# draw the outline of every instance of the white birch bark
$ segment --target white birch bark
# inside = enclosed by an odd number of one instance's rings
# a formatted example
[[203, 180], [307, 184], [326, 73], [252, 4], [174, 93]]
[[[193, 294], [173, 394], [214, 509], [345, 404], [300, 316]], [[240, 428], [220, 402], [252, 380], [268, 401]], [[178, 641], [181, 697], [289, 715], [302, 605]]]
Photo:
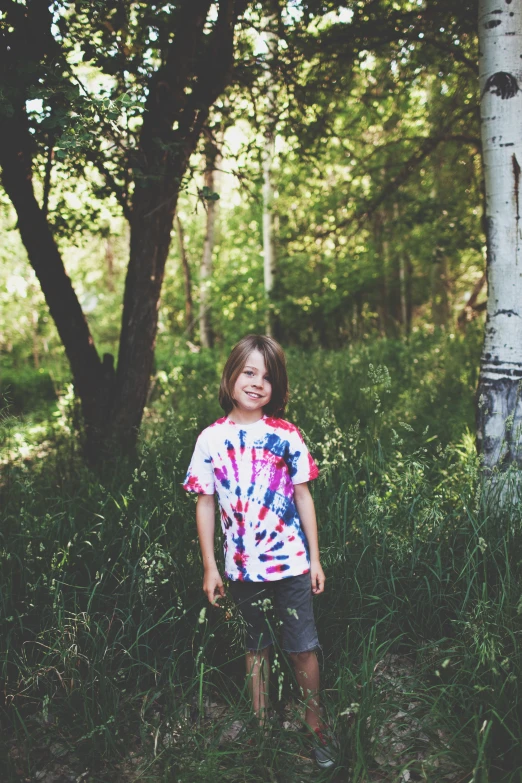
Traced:
[[483, 455], [485, 473], [489, 474], [494, 467], [504, 468], [510, 465], [522, 466], [521, 430], [522, 418], [522, 396], [519, 384], [522, 377], [522, 243], [520, 219], [520, 180], [522, 161], [522, 0], [479, 0], [479, 52], [483, 157], [485, 177], [488, 262], [487, 269], [489, 294], [486, 326], [477, 397], [477, 444]]
[[263, 37], [267, 50], [266, 57], [265, 88], [265, 122], [263, 152], [263, 248], [264, 270], [264, 287], [267, 304], [266, 319], [266, 332], [268, 336], [273, 336], [273, 316], [271, 306], [273, 294], [276, 259], [275, 260], [273, 206], [274, 193], [273, 180], [273, 165], [275, 154], [275, 140], [277, 117], [277, 103], [272, 70], [277, 51], [278, 38], [274, 31], [275, 17], [267, 17], [266, 22], [266, 27]]

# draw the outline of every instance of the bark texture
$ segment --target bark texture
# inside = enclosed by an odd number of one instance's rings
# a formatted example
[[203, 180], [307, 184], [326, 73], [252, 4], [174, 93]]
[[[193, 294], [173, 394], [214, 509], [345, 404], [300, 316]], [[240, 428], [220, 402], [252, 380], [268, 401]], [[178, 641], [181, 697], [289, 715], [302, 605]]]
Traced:
[[520, 179], [522, 160], [522, 0], [481, 0], [479, 6], [479, 24], [481, 113], [486, 199], [488, 305], [485, 336], [477, 396], [477, 445], [483, 456], [486, 474], [495, 467], [504, 468], [510, 465], [522, 466], [521, 430], [522, 426], [522, 404], [520, 384], [522, 377], [522, 241], [520, 219]]

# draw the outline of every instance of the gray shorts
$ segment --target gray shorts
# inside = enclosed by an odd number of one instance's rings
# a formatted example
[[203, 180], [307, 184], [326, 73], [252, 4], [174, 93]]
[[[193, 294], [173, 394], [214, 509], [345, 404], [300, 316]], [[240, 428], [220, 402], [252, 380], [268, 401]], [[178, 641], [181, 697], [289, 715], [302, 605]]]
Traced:
[[275, 641], [274, 634], [276, 626], [281, 626], [282, 640], [282, 649], [289, 653], [294, 653], [314, 650], [320, 647], [313, 614], [311, 577], [309, 573], [270, 582], [229, 581], [229, 591], [243, 618], [246, 626], [245, 644], [248, 651], [261, 650]]

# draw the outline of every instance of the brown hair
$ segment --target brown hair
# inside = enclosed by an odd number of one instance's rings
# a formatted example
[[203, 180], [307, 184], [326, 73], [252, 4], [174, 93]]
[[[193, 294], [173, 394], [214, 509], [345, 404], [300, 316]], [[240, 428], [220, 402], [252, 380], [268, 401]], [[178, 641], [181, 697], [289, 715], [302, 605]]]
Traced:
[[231, 412], [235, 404], [233, 397], [233, 388], [245, 364], [248, 357], [254, 350], [258, 350], [263, 356], [272, 388], [271, 401], [263, 408], [265, 415], [278, 416], [284, 413], [289, 394], [285, 354], [277, 341], [270, 337], [262, 335], [251, 334], [244, 337], [235, 345], [225, 364], [222, 375], [219, 392], [219, 403], [226, 414]]

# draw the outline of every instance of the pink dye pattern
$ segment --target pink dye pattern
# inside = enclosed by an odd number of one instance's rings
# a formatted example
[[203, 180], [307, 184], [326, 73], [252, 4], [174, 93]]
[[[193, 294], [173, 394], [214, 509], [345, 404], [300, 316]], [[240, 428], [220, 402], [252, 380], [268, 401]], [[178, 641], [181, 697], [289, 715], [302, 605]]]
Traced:
[[238, 465], [236, 457], [236, 452], [234, 447], [227, 449], [229, 458], [231, 463], [234, 476], [236, 482], [239, 482], [239, 478]]
[[312, 480], [318, 477], [319, 473], [317, 466], [310, 453], [308, 455], [310, 478], [309, 480]]

